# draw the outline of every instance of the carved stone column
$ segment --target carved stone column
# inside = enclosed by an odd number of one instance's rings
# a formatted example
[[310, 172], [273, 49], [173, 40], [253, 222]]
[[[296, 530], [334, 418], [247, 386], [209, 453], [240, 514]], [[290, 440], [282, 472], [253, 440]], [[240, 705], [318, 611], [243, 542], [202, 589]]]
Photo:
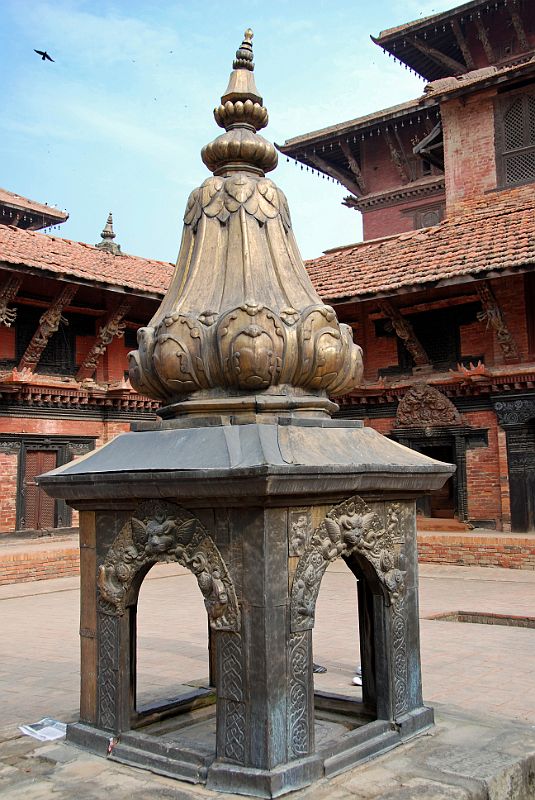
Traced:
[[92, 377], [96, 370], [100, 361], [108, 346], [112, 341], [114, 337], [123, 337], [125, 326], [123, 319], [132, 306], [132, 302], [130, 298], [125, 298], [115, 310], [110, 313], [101, 327], [93, 345], [87, 354], [76, 375], [78, 380]]
[[58, 330], [61, 322], [67, 323], [62, 314], [65, 307], [69, 305], [76, 293], [78, 286], [70, 284], [63, 288], [49, 307], [40, 318], [39, 325], [18, 365], [19, 371], [26, 368], [33, 371], [37, 366], [49, 340], [54, 333]]

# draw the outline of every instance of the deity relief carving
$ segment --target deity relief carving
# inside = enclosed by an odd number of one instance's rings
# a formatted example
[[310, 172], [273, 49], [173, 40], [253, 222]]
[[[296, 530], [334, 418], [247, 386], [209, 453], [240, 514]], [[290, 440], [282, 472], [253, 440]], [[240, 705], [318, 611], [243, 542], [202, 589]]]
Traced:
[[354, 553], [364, 556], [371, 564], [392, 602], [400, 595], [404, 586], [404, 559], [401, 549], [401, 521], [390, 516], [386, 528], [379, 517], [360, 497], [356, 496], [332, 508], [314, 534], [299, 563], [293, 581], [291, 593], [291, 628], [294, 632], [313, 628], [316, 602], [322, 578], [329, 563], [341, 556], [349, 556]]
[[303, 555], [308, 544], [311, 534], [311, 518], [310, 511], [306, 508], [291, 511], [289, 515], [289, 533], [288, 544], [290, 557], [301, 556]]
[[459, 425], [463, 424], [462, 417], [450, 400], [441, 393], [438, 389], [423, 382], [419, 382], [411, 387], [399, 403], [396, 419], [396, 425], [400, 427], [432, 427]]
[[186, 511], [172, 504], [147, 501], [142, 504], [135, 515], [124, 526], [114, 541], [98, 571], [97, 581], [101, 609], [104, 614], [119, 615], [124, 614], [128, 591], [137, 572], [148, 563], [176, 561], [193, 572], [203, 595], [211, 627], [217, 630], [235, 631], [239, 629], [240, 616], [234, 588], [225, 564], [213, 541], [198, 519]]

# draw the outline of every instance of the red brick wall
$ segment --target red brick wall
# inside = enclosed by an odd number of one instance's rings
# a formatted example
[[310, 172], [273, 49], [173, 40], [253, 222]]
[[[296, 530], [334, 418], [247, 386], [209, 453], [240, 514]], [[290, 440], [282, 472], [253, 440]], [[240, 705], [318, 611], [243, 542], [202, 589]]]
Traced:
[[0, 531], [5, 531], [14, 530], [16, 521], [17, 470], [18, 468], [18, 455], [14, 454], [0, 453]]
[[527, 570], [535, 570], [535, 541], [534, 537], [516, 535], [505, 538], [501, 535], [495, 537], [478, 533], [455, 535], [442, 533], [418, 532], [418, 551], [419, 561], [424, 562], [472, 566], [500, 567]]
[[55, 547], [52, 543], [49, 550], [45, 551], [39, 550], [33, 552], [30, 543], [26, 552], [18, 552], [10, 554], [9, 551], [3, 553], [0, 568], [0, 585], [46, 579], [75, 576], [79, 574], [79, 547], [72, 547], [62, 548], [60, 544]]
[[364, 211], [362, 216], [363, 226], [363, 239], [368, 240], [410, 231], [415, 229], [414, 213], [418, 209], [438, 205], [444, 202], [444, 196], [434, 196], [432, 197], [425, 197], [418, 200], [410, 200], [388, 207]]
[[[62, 436], [66, 437], [85, 436], [96, 438], [96, 446], [106, 443], [120, 433], [127, 431], [130, 427], [130, 423], [126, 421], [107, 422], [91, 421], [92, 420], [0, 417], [0, 434], [7, 433], [49, 436]], [[16, 522], [16, 504], [18, 455], [0, 453], [0, 533], [12, 532], [15, 528]], [[77, 512], [73, 512], [72, 525], [77, 525]]]
[[14, 327], [7, 327], [1, 324], [0, 329], [0, 359], [15, 359], [15, 331]]
[[466, 453], [466, 462], [468, 497], [468, 515], [470, 520], [496, 520], [497, 529], [501, 529], [501, 518], [502, 514], [501, 499], [500, 463], [498, 447], [497, 427], [495, 414], [489, 410], [462, 414], [468, 425], [474, 428], [488, 428], [488, 447], [468, 449]]
[[497, 183], [496, 174], [494, 127], [494, 89], [473, 95], [447, 101], [441, 104], [441, 114], [444, 133], [444, 149], [447, 208], [449, 212], [462, 205], [468, 200], [478, 197], [495, 188]]

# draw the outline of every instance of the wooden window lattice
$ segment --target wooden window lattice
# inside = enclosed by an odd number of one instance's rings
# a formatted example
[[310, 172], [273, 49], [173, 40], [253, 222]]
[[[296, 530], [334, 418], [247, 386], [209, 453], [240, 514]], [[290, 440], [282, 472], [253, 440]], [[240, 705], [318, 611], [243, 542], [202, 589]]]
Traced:
[[535, 180], [535, 95], [524, 94], [509, 102], [504, 108], [501, 123], [501, 146], [498, 140], [498, 146], [501, 151], [502, 163], [502, 183], [506, 185], [522, 184]]

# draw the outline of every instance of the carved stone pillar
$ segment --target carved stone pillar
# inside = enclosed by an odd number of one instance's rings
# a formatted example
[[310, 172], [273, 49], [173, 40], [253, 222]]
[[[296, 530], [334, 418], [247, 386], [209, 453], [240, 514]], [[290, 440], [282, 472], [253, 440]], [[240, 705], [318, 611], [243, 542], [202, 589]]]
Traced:
[[87, 354], [76, 375], [78, 380], [92, 377], [96, 370], [100, 360], [114, 337], [123, 337], [125, 326], [123, 319], [132, 306], [132, 302], [130, 298], [125, 298], [115, 310], [110, 313], [101, 327], [93, 345]]
[[14, 274], [9, 276], [3, 285], [0, 289], [0, 325], [4, 325], [8, 328], [15, 321], [17, 310], [8, 308], [9, 303], [13, 301], [19, 290], [23, 280], [22, 276]]
[[78, 286], [70, 284], [63, 288], [49, 307], [40, 318], [39, 325], [18, 365], [19, 371], [26, 368], [33, 371], [37, 366], [49, 340], [54, 333], [58, 331], [61, 321], [66, 322], [62, 315], [64, 308], [69, 305], [76, 293]]

